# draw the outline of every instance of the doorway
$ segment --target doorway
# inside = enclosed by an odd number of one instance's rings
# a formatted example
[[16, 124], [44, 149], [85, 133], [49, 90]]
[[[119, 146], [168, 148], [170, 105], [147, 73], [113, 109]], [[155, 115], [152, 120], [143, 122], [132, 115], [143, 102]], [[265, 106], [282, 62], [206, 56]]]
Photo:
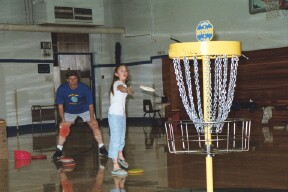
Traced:
[[54, 77], [55, 93], [60, 84], [66, 82], [66, 74], [68, 70], [73, 70], [77, 71], [81, 82], [85, 83], [91, 90], [93, 95], [94, 105], [94, 109], [96, 109], [95, 102], [95, 82], [94, 77], [95, 77], [93, 65], [93, 55], [90, 51], [89, 40], [89, 34], [78, 34], [56, 33], [52, 33], [52, 42], [54, 55]]
[[95, 103], [95, 87], [93, 63], [93, 57], [92, 53], [54, 53], [54, 60], [57, 60], [58, 66], [54, 66], [54, 75], [55, 93], [60, 84], [66, 82], [66, 75], [67, 71], [72, 70], [73, 70], [77, 71], [80, 78], [80, 81], [84, 83], [91, 89], [94, 102], [94, 111], [96, 108]]

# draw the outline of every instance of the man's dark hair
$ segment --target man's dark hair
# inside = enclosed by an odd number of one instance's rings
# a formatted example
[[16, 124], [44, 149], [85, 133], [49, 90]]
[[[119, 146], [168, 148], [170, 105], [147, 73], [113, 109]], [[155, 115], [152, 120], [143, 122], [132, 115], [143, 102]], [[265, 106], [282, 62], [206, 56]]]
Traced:
[[69, 70], [66, 74], [66, 79], [67, 79], [71, 76], [76, 76], [78, 79], [79, 81], [79, 76], [77, 72], [73, 70]]

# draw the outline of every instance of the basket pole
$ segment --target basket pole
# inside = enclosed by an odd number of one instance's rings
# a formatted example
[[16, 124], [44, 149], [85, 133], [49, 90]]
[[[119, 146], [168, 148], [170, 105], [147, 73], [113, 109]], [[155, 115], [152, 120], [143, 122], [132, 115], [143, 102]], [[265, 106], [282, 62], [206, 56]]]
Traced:
[[[208, 57], [202, 56], [202, 61], [203, 85], [203, 103], [204, 117], [204, 121], [209, 123], [210, 119], [210, 112], [211, 104], [208, 98], [210, 94], [211, 90], [209, 89], [210, 85], [209, 75], [208, 74], [210, 73], [209, 68], [209, 64], [210, 60]], [[211, 128], [209, 124], [205, 126], [205, 143], [207, 152], [206, 161], [206, 183], [207, 191], [209, 192], [213, 192], [213, 160], [211, 154], [210, 156], [211, 142]]]
[[207, 154], [206, 159], [206, 182], [207, 192], [213, 192], [213, 160], [211, 155], [209, 154]]

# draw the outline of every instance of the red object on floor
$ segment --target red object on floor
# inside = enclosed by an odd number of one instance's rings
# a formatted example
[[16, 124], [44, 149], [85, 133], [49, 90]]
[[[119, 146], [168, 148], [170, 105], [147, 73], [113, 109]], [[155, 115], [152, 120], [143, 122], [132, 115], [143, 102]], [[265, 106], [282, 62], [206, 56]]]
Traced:
[[15, 160], [14, 164], [14, 168], [16, 169], [19, 169], [26, 166], [30, 165], [31, 161], [30, 159], [26, 159], [22, 160]]
[[22, 150], [14, 150], [14, 159], [17, 160], [29, 160], [31, 159], [31, 155], [30, 152]]
[[62, 163], [63, 165], [63, 167], [72, 167], [76, 165], [76, 163], [75, 162], [72, 162], [68, 163]]
[[69, 163], [74, 162], [74, 159], [70, 157], [62, 157], [58, 160], [61, 161], [63, 163]]
[[34, 160], [40, 160], [47, 159], [47, 156], [45, 155], [35, 155], [31, 156], [31, 159]]

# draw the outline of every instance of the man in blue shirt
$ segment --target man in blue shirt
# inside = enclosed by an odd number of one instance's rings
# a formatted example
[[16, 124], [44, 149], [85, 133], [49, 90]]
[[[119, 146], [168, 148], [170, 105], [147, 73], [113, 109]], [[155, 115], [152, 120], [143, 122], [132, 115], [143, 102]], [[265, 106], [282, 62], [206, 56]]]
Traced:
[[93, 104], [92, 93], [88, 86], [81, 82], [79, 82], [79, 77], [76, 71], [71, 70], [66, 74], [66, 78], [67, 82], [59, 86], [56, 95], [56, 104], [58, 104], [58, 108], [59, 114], [61, 118], [60, 127], [58, 138], [57, 149], [53, 156], [53, 160], [58, 160], [63, 154], [62, 149], [67, 137], [69, 134], [71, 125], [74, 123], [77, 117], [81, 117], [83, 121], [88, 123], [89, 127], [92, 129], [94, 137], [98, 143], [100, 156], [107, 157], [108, 153], [104, 145], [102, 134], [101, 130], [99, 128], [98, 123], [95, 117]]

